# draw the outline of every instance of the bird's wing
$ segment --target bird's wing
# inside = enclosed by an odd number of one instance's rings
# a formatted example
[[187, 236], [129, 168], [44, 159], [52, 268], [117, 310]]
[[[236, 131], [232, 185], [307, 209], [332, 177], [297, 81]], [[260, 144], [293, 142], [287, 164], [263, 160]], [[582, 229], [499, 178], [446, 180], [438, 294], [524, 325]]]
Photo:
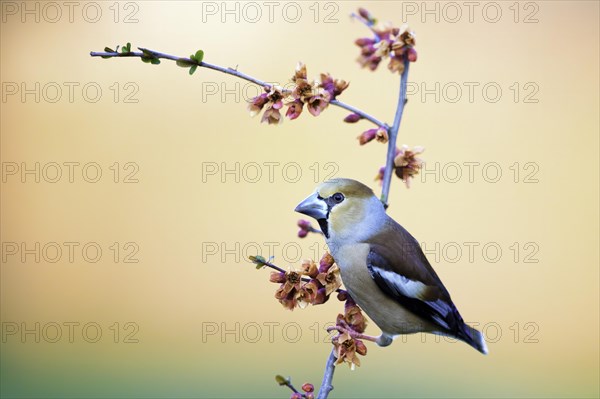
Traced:
[[369, 239], [370, 249], [367, 259], [367, 265], [371, 276], [381, 290], [411, 312], [424, 319], [432, 322], [448, 332], [458, 333], [464, 322], [452, 301], [448, 292], [424, 255], [417, 241], [401, 226], [390, 219], [390, 223], [384, 227], [381, 233]]

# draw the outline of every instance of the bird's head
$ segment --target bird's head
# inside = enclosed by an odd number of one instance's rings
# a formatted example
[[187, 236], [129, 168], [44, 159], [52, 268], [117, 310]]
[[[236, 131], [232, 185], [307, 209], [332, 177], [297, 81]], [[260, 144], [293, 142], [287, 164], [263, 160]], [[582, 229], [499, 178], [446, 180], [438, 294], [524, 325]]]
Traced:
[[363, 237], [367, 237], [377, 229], [387, 216], [383, 205], [368, 186], [351, 179], [337, 178], [325, 182], [318, 186], [314, 192], [296, 207], [295, 211], [311, 217], [317, 220], [327, 240], [352, 238], [358, 241]]

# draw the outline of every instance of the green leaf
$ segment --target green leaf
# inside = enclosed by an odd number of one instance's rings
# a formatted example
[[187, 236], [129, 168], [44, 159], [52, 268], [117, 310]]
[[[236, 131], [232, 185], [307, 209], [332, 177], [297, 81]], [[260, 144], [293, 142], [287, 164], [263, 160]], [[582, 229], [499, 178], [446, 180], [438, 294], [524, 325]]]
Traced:
[[189, 75], [193, 75], [197, 68], [197, 65], [193, 65], [190, 69], [189, 71]]
[[265, 264], [266, 260], [265, 258], [259, 255], [255, 256], [249, 256], [249, 259], [254, 263], [258, 265], [262, 266]]
[[204, 55], [204, 51], [202, 50], [198, 50], [194, 55], [190, 57], [199, 63], [201, 63], [203, 60]]
[[181, 67], [187, 68], [191, 66], [196, 65], [188, 60], [189, 59], [183, 58], [179, 58], [176, 62], [177, 65]]
[[154, 54], [150, 51], [146, 49], [143, 49], [142, 52], [145, 57], [150, 58], [156, 58]]
[[156, 65], [160, 64], [161, 61], [157, 58], [152, 58], [150, 62], [152, 63], [150, 64]]
[[131, 43], [128, 42], [125, 46], [122, 47], [121, 52], [123, 53], [127, 53], [131, 52]]
[[288, 382], [288, 380], [282, 376], [277, 374], [275, 378], [277, 383], [281, 386], [286, 385]]
[[110, 53], [114, 52], [114, 50], [108, 47], [105, 47], [104, 50], [106, 52], [112, 52]]

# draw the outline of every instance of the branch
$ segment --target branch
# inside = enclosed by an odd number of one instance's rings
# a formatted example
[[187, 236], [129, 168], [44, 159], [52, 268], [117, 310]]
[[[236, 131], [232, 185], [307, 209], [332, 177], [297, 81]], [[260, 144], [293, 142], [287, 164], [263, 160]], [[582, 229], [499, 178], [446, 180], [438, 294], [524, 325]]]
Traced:
[[[122, 53], [116, 52], [90, 52], [90, 56], [95, 57], [111, 58], [120, 57], [133, 57], [142, 58], [150, 55], [157, 59], [166, 59], [177, 62], [183, 61], [188, 64], [204, 68], [212, 69], [223, 73], [228, 74], [253, 83], [266, 89], [270, 89], [272, 85], [243, 73], [233, 68], [227, 68], [212, 64], [203, 61], [199, 62], [193, 59], [185, 57], [179, 57], [140, 47], [140, 52], [128, 52]], [[363, 111], [337, 100], [332, 100], [328, 103], [357, 114], [362, 118], [367, 120], [380, 127], [388, 128], [388, 125]]]
[[386, 162], [383, 180], [383, 184], [381, 197], [381, 201], [387, 209], [392, 175], [394, 170], [394, 159], [396, 155], [396, 142], [405, 104], [406, 104], [407, 86], [407, 81], [409, 69], [409, 62], [408, 57], [404, 54], [404, 69], [401, 75], [400, 90], [396, 112], [393, 124], [388, 130], [389, 137]]
[[389, 128], [386, 123], [382, 122], [368, 114], [350, 105], [344, 103], [338, 100], [331, 100], [329, 103], [345, 109], [359, 115], [364, 119], [368, 120], [377, 126], [385, 128]]
[[333, 348], [328, 358], [326, 363], [325, 370], [321, 386], [318, 394], [317, 399], [327, 399], [328, 395], [333, 389], [332, 381], [335, 369], [335, 363], [336, 359], [335, 352], [335, 348]]

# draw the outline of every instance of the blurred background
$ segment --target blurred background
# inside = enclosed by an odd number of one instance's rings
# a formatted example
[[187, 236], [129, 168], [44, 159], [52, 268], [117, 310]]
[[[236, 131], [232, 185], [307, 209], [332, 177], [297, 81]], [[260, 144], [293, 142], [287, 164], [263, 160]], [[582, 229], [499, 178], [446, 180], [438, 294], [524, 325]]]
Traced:
[[[485, 332], [491, 354], [483, 356], [464, 344], [418, 335], [402, 338], [386, 349], [372, 345], [360, 368], [337, 367], [332, 398], [448, 397], [591, 398], [599, 396], [599, 154], [599, 3], [590, 1], [478, 2], [202, 2], [198, 1], [48, 2], [2, 2], [1, 47], [1, 306], [0, 392], [2, 397], [154, 398], [272, 398], [290, 395], [273, 380], [276, 373], [319, 385], [330, 346], [325, 329], [343, 308], [335, 298], [322, 306], [287, 312], [273, 297], [276, 286], [268, 281], [269, 271], [257, 270], [245, 258], [259, 253], [285, 268], [299, 266], [303, 258], [320, 258], [325, 245], [317, 235], [297, 239], [295, 205], [330, 176], [361, 179], [379, 193], [374, 177], [385, 159], [385, 146], [375, 142], [360, 147], [355, 137], [372, 125], [342, 123], [347, 111], [331, 106], [316, 119], [305, 111], [299, 119], [271, 127], [249, 117], [245, 102], [260, 92], [250, 84], [212, 70], [200, 69], [192, 76], [168, 60], [155, 67], [133, 59], [91, 59], [89, 52], [127, 43], [185, 57], [203, 48], [206, 62], [231, 67], [268, 82], [288, 83], [298, 61], [306, 62], [311, 79], [323, 71], [351, 82], [341, 99], [391, 124], [396, 105], [399, 77], [388, 72], [384, 63], [375, 73], [359, 68], [354, 40], [370, 33], [348, 15], [362, 5], [383, 21], [408, 22], [417, 35], [418, 62], [411, 65], [408, 101], [398, 143], [425, 146], [426, 169], [407, 190], [399, 179], [393, 179], [389, 212], [420, 241], [465, 319]], [[372, 324], [366, 333], [380, 334]]]

